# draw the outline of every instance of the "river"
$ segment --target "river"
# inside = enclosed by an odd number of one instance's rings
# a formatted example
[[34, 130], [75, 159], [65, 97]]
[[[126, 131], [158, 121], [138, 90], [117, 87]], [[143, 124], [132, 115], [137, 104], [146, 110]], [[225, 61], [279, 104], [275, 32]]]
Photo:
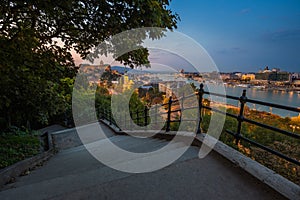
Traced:
[[[239, 97], [241, 96], [244, 89], [246, 89], [247, 93], [247, 98], [272, 103], [293, 107], [300, 108], [300, 94], [293, 92], [289, 92], [274, 90], [263, 90], [254, 88], [232, 87], [227, 86], [223, 88], [225, 88], [227, 96], [228, 95]], [[269, 112], [276, 114], [282, 117], [294, 117], [300, 115], [300, 113], [284, 110], [282, 109], [272, 108], [260, 105], [255, 105], [251, 103], [247, 103], [247, 106], [252, 109]], [[185, 77], [181, 79], [180, 78], [176, 79], [174, 74], [159, 74], [156, 76], [160, 78], [164, 81], [186, 81]], [[213, 90], [209, 92], [223, 93], [222, 86], [215, 84], [209, 84], [209, 88]], [[234, 100], [230, 99], [226, 99], [227, 104], [233, 105], [235, 106], [239, 106], [239, 101]], [[199, 88], [200, 83], [196, 81], [192, 80], [188, 80], [187, 83], [194, 83]], [[207, 83], [203, 85], [205, 85], [205, 91], [208, 91]], [[224, 99], [220, 101], [224, 101]]]
[[[272, 103], [289, 106], [294, 107], [300, 107], [300, 94], [299, 94], [295, 92], [289, 92], [273, 90], [262, 90], [254, 88], [231, 87], [225, 87], [226, 94], [229, 95], [239, 97], [241, 96], [244, 89], [246, 89], [246, 96], [251, 99], [256, 100]], [[299, 115], [300, 113], [284, 110], [282, 109], [272, 108], [256, 104], [248, 103], [247, 102], [247, 106], [252, 109], [256, 109], [262, 111], [270, 112], [274, 114], [276, 114], [283, 117], [294, 117]], [[231, 105], [238, 106], [239, 102], [235, 100], [227, 99], [227, 103]]]
[[[247, 97], [253, 99], [267, 102], [272, 103], [289, 106], [294, 107], [300, 107], [300, 95], [295, 92], [289, 92], [274, 90], [261, 90], [253, 88], [247, 88]], [[249, 108], [254, 108], [258, 110], [270, 112], [279, 115], [283, 117], [290, 117], [297, 116], [300, 114], [298, 113], [289, 111], [275, 108], [272, 108], [260, 105], [254, 105], [250, 103], [248, 103]], [[226, 87], [226, 92], [228, 95], [239, 96], [241, 95], [244, 88], [238, 87]]]
[[[234, 87], [224, 86], [226, 94], [237, 97], [241, 96], [244, 89], [246, 89], [246, 96], [251, 99], [256, 100], [272, 103], [293, 107], [300, 108], [300, 94], [293, 92], [289, 92], [274, 90], [264, 90], [253, 88]], [[257, 105], [250, 103], [245, 104], [251, 109], [256, 109], [256, 110], [269, 112], [283, 117], [292, 117], [299, 116], [300, 113], [294, 112], [281, 109], [266, 107], [268, 106]], [[212, 91], [209, 92], [223, 93], [221, 85], [213, 84], [209, 84], [209, 87]], [[233, 105], [235, 106], [239, 106], [239, 101], [234, 100], [230, 99], [226, 99], [227, 104]], [[199, 82], [191, 80], [189, 82], [195, 83], [195, 86], [199, 87]], [[204, 83], [205, 87], [205, 91], [208, 91], [208, 87]]]

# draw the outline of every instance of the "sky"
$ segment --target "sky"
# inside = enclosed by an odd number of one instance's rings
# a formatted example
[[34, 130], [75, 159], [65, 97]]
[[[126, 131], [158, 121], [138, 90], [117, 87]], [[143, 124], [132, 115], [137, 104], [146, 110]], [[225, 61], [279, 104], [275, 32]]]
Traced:
[[171, 10], [179, 14], [181, 20], [178, 24], [178, 31], [187, 35], [192, 38], [205, 48], [216, 64], [220, 71], [225, 72], [239, 71], [246, 72], [256, 72], [266, 66], [270, 68], [279, 68], [283, 71], [296, 72], [300, 72], [300, 0], [172, 0], [170, 6]]
[[[211, 58], [220, 72], [256, 72], [268, 66], [270, 68], [279, 68], [283, 71], [294, 72], [300, 72], [300, 0], [171, 0], [170, 9], [178, 14], [181, 20], [177, 24], [177, 31], [186, 35], [201, 45]], [[151, 62], [172, 66], [176, 70], [183, 68], [187, 71], [198, 71], [190, 68], [189, 63], [182, 59], [178, 59], [171, 55], [167, 55], [166, 52], [158, 53], [152, 52], [149, 57]], [[74, 57], [77, 64], [82, 62], [79, 56], [74, 53]], [[183, 45], [183, 41], [175, 40], [179, 47]], [[154, 65], [151, 68], [155, 69], [163, 67]], [[197, 56], [191, 47], [190, 52]], [[109, 64], [121, 65], [119, 62]], [[102, 58], [106, 62], [106, 58]]]

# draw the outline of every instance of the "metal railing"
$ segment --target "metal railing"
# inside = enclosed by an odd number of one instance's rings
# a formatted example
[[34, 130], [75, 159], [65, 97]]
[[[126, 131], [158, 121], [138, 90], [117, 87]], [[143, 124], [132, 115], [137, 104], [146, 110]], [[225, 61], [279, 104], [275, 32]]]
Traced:
[[[268, 147], [244, 136], [242, 132], [242, 124], [247, 123], [267, 129], [284, 135], [290, 138], [293, 138], [299, 140], [300, 138], [300, 134], [293, 133], [285, 130], [280, 129], [276, 127], [261, 123], [247, 118], [244, 114], [246, 103], [251, 103], [264, 106], [268, 106], [272, 108], [277, 108], [281, 109], [300, 113], [300, 108], [291, 107], [277, 104], [260, 101], [247, 98], [246, 94], [246, 90], [243, 90], [242, 96], [238, 97], [226, 95], [204, 91], [204, 85], [200, 83], [200, 87], [195, 94], [191, 94], [187, 96], [182, 96], [174, 100], [173, 100], [171, 95], [168, 101], [169, 102], [159, 105], [166, 108], [164, 112], [159, 112], [157, 109], [153, 114], [149, 115], [149, 109], [146, 105], [143, 110], [135, 110], [134, 112], [130, 112], [130, 119], [126, 119], [126, 115], [118, 121], [122, 121], [122, 127], [129, 131], [132, 127], [133, 123], [139, 126], [143, 126], [146, 131], [147, 126], [150, 122], [150, 118], [153, 117], [154, 119], [152, 124], [164, 123], [165, 124], [164, 128], [166, 132], [171, 131], [171, 123], [180, 123], [184, 121], [193, 121], [197, 123], [197, 129], [196, 133], [202, 133], [201, 127], [203, 118], [203, 109], [205, 109], [228, 116], [237, 120], [237, 127], [236, 131], [225, 130], [225, 132], [231, 135], [235, 138], [236, 144], [241, 140], [247, 142], [284, 159], [290, 162], [300, 166], [299, 160], [294, 159], [287, 156], [282, 153]], [[203, 103], [205, 94], [213, 96], [221, 97], [238, 101], [240, 102], [239, 107], [239, 112], [237, 115], [219, 110], [206, 105]], [[181, 113], [185, 110], [189, 110], [190, 109], [197, 109], [197, 115], [196, 119], [182, 119], [180, 114], [180, 119], [172, 119], [172, 113], [177, 112]], [[121, 132], [121, 129], [116, 122], [113, 117], [110, 109], [104, 109], [99, 111], [100, 118], [108, 121], [110, 125], [115, 125]], [[195, 106], [184, 107], [183, 102], [188, 99], [195, 96], [197, 94], [198, 104], [199, 105]], [[180, 105], [180, 109], [172, 109], [175, 104]], [[158, 120], [157, 117], [166, 116], [164, 121]]]

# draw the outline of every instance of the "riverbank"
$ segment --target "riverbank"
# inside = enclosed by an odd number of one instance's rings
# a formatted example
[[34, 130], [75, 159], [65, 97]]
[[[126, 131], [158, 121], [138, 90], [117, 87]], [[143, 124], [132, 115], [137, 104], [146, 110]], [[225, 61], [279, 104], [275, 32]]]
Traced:
[[[228, 109], [232, 109], [238, 111], [239, 111], [240, 107], [238, 106], [233, 105], [229, 104], [225, 104], [217, 102], [210, 102], [211, 106], [216, 108], [221, 107], [225, 107], [228, 111]], [[258, 110], [254, 108], [255, 109], [248, 107], [246, 104], [245, 109], [246, 111], [250, 111], [249, 110], [258, 112], [274, 116], [275, 117], [284, 118], [286, 118], [277, 114], [271, 113], [273, 112], [269, 112], [262, 110]], [[289, 118], [293, 121], [298, 122], [300, 123], [300, 112], [299, 115], [294, 117], [287, 117]]]

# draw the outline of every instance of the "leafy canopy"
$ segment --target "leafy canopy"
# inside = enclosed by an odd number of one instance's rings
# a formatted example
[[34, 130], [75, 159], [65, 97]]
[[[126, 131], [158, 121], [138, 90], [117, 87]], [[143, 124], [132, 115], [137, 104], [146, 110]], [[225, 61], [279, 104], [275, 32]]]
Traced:
[[95, 47], [103, 41], [108, 39], [113, 35], [133, 28], [148, 27], [158, 27], [171, 29], [176, 28], [176, 24], [179, 16], [166, 7], [169, 5], [169, 0], [131, 0], [127, 1], [111, 0], [89, 0], [85, 1], [75, 0], [33, 0], [23, 1], [15, 0], [13, 1], [1, 0], [0, 25], [1, 35], [11, 40], [20, 36], [20, 34], [28, 31], [43, 44], [51, 44], [55, 43], [54, 38], [58, 38], [62, 40], [65, 48], [69, 50], [72, 48], [84, 58], [88, 55], [91, 48]]
[[[11, 125], [45, 124], [50, 123], [54, 118], [67, 112], [70, 107], [70, 97], [72, 82], [77, 70], [74, 66], [74, 61], [70, 52], [73, 48], [84, 60], [92, 49], [96, 47], [105, 40], [116, 34], [133, 28], [148, 27], [159, 27], [167, 29], [175, 29], [179, 17], [168, 8], [170, 0], [131, 0], [127, 1], [107, 0], [88, 0], [84, 1], [74, 0], [0, 0], [0, 72], [1, 76], [0, 83], [1, 87], [0, 100], [0, 122], [1, 128]], [[131, 66], [144, 64], [148, 64], [148, 50], [143, 48], [128, 53], [116, 59]], [[154, 33], [146, 30], [148, 36], [154, 38], [162, 37], [164, 33]], [[101, 53], [113, 52], [112, 48], [104, 49]]]

